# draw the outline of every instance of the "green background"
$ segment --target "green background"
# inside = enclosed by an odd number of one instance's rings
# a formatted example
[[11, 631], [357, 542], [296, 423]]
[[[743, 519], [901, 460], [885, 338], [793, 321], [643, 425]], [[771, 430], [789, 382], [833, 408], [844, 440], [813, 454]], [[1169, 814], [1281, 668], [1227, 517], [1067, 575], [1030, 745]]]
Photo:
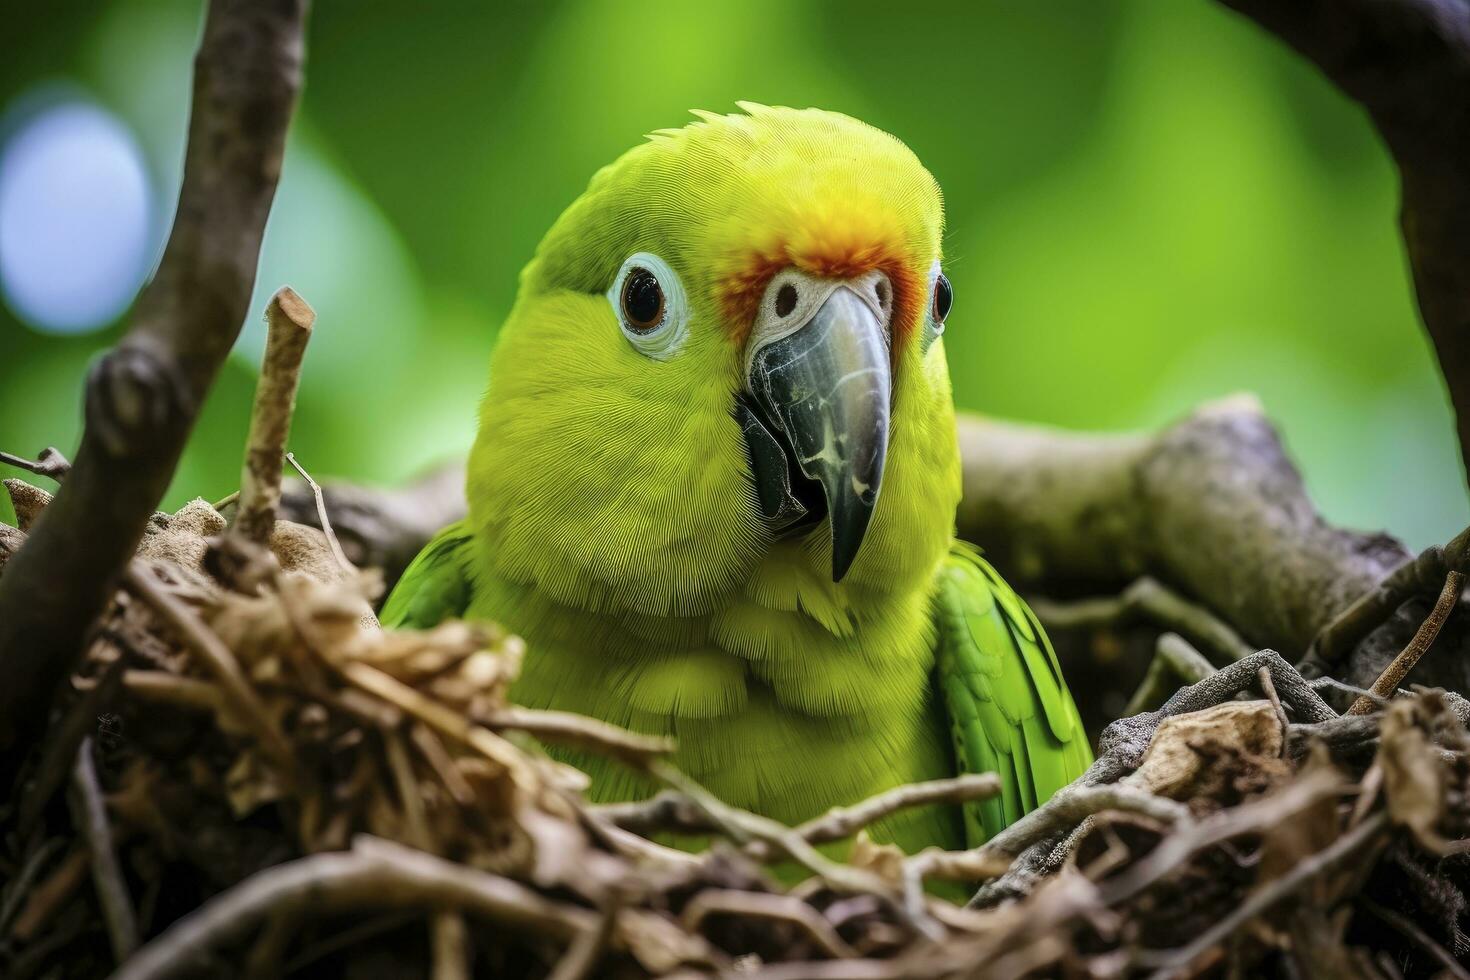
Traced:
[[[730, 111], [737, 99], [842, 110], [899, 135], [944, 186], [948, 208], [947, 267], [958, 297], [946, 337], [958, 401], [964, 408], [1087, 429], [1158, 426], [1207, 398], [1253, 390], [1277, 421], [1328, 517], [1357, 527], [1386, 527], [1418, 547], [1448, 538], [1470, 519], [1446, 398], [1414, 309], [1396, 222], [1396, 183], [1388, 157], [1361, 112], [1273, 39], [1205, 0], [929, 3], [663, 2], [496, 3], [317, 0], [311, 19], [306, 95], [291, 140], [248, 327], [209, 404], [167, 501], [223, 496], [236, 486], [266, 295], [292, 283], [319, 312], [291, 445], [314, 475], [391, 483], [469, 444], [488, 352], [535, 242], [595, 170], [655, 128], [682, 125], [691, 107]], [[178, 179], [199, 3], [168, 0], [18, 5], [8, 12], [0, 107], [57, 80], [74, 86], [131, 126], [151, 169], [160, 243]], [[21, 453], [76, 444], [81, 382], [88, 359], [118, 338], [124, 320], [82, 337], [47, 336], [0, 309], [0, 448]]]

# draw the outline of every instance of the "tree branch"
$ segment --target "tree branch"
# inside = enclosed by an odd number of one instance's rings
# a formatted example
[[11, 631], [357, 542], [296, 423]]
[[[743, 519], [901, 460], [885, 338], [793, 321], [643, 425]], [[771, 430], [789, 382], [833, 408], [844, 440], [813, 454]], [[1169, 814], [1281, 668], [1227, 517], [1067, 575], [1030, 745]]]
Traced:
[[0, 580], [0, 754], [30, 734], [40, 722], [52, 689], [78, 657], [84, 637], [111, 595], [119, 572], [135, 552], [145, 524], [164, 494], [200, 407], [246, 316], [264, 227], [280, 172], [286, 133], [301, 83], [305, 0], [212, 0], [195, 65], [189, 138], [176, 217], [158, 273], [138, 298], [132, 327], [119, 345], [95, 364], [87, 383], [85, 429], [74, 466]]
[[1366, 110], [1399, 167], [1402, 193], [1401, 226], [1413, 273], [1419, 307], [1454, 405], [1463, 462], [1470, 465], [1470, 101], [1462, 96], [1470, 87], [1470, 6], [1460, 0], [1220, 0], [1284, 40]]
[[[960, 535], [982, 545], [1016, 585], [1049, 590], [1114, 590], [1146, 572], [1210, 609], [1256, 646], [1280, 649], [1298, 660], [1324, 626], [1414, 555], [1402, 543], [1384, 534], [1361, 534], [1331, 526], [1318, 514], [1278, 436], [1254, 399], [1238, 397], [1204, 406], [1185, 419], [1153, 435], [1090, 435], [966, 416], [959, 420], [965, 490], [957, 518]], [[1408, 642], [1427, 612], [1428, 597], [1408, 603], [1349, 652], [1339, 678], [1367, 688]], [[1420, 666], [1422, 683], [1458, 689], [1470, 688], [1470, 656], [1433, 657]], [[1464, 636], [1455, 637], [1459, 650], [1467, 649]]]

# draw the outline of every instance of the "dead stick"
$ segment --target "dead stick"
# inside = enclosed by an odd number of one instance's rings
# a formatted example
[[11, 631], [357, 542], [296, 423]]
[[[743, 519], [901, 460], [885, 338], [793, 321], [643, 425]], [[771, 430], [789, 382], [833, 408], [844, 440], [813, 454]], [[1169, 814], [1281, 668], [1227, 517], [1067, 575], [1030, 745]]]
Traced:
[[698, 893], [685, 905], [681, 917], [683, 923], [690, 932], [698, 932], [705, 919], [713, 915], [727, 915], [787, 922], [801, 929], [827, 956], [837, 959], [852, 959], [858, 955], [827, 920], [810, 905], [791, 896], [723, 889], [707, 889]]
[[260, 871], [185, 916], [134, 955], [113, 976], [113, 980], [155, 980], [193, 975], [208, 950], [245, 937], [267, 915], [306, 916], [365, 910], [457, 908], [508, 927], [519, 927], [554, 937], [569, 938], [596, 927], [595, 912], [548, 899], [510, 879], [449, 862], [417, 850], [376, 838], [358, 837], [349, 852], [323, 852]]
[[1158, 967], [1150, 980], [1162, 980], [1179, 975], [1180, 970], [1244, 925], [1318, 876], [1330, 870], [1343, 861], [1359, 855], [1372, 839], [1385, 829], [1387, 814], [1379, 813], [1339, 838], [1323, 850], [1300, 861], [1289, 871], [1255, 891], [1223, 918], [1184, 947], [1159, 953], [1145, 952], [1139, 956], [1139, 962]]
[[346, 571], [352, 571], [353, 567], [343, 551], [330, 522], [323, 493], [320, 486], [296, 459], [294, 453], [286, 453], [286, 460], [309, 486], [315, 498], [321, 528], [339, 566]]
[[547, 741], [584, 748], [619, 759], [633, 766], [642, 766], [652, 759], [668, 755], [675, 747], [673, 739], [642, 734], [581, 715], [569, 712], [523, 708], [511, 705], [485, 714], [478, 719], [494, 731], [522, 731]]
[[70, 462], [54, 447], [47, 447], [35, 461], [0, 451], [0, 462], [60, 482], [71, 468]]
[[113, 845], [112, 834], [91, 754], [92, 741], [88, 738], [83, 740], [76, 757], [72, 781], [74, 791], [73, 804], [74, 819], [90, 853], [91, 870], [115, 962], [121, 965], [138, 946], [138, 928], [131, 898], [127, 890]]
[[[1435, 605], [1410, 642], [1382, 673], [1372, 686], [1372, 693], [1381, 698], [1391, 698], [1406, 676], [1431, 647], [1458, 601], [1465, 583], [1465, 575], [1452, 569], [1447, 575], [1443, 588]], [[1351, 715], [1364, 715], [1372, 711], [1376, 701], [1366, 696], [1359, 696], [1347, 713]]]
[[238, 513], [230, 532], [261, 546], [267, 546], [275, 523], [281, 492], [283, 462], [305, 353], [315, 319], [314, 310], [287, 285], [274, 294], [266, 309], [267, 343], [253, 407], [242, 474]]
[[147, 523], [166, 492], [198, 412], [245, 319], [259, 256], [259, 246], [281, 167], [286, 132], [301, 82], [305, 0], [210, 0], [194, 65], [194, 87], [182, 183], [170, 237], [157, 271], [137, 300], [130, 329], [118, 346], [94, 363], [87, 382], [84, 431], [72, 468], [0, 580], [0, 770], [17, 760], [43, 725], [53, 690], [82, 655], [85, 637], [114, 594], [117, 579], [134, 554]]

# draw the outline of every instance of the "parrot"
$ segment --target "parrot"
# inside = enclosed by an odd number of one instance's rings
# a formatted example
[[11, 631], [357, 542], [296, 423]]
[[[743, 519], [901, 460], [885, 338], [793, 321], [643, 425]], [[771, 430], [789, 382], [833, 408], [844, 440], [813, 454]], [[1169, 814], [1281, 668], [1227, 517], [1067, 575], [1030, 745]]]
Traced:
[[[974, 547], [955, 539], [962, 464], [943, 340], [955, 294], [942, 262], [943, 206], [939, 184], [901, 140], [842, 113], [742, 103], [729, 115], [697, 111], [688, 126], [657, 131], [601, 171], [557, 219], [520, 275], [517, 296], [496, 340], [466, 475], [467, 516], [433, 536], [389, 595], [380, 617], [385, 626], [426, 628], [448, 618], [493, 621], [523, 638], [526, 654], [510, 697], [524, 707], [569, 711], [676, 741], [672, 763], [725, 802], [792, 825], [903, 784], [970, 773], [997, 772], [1002, 791], [988, 800], [899, 810], [867, 829], [873, 839], [905, 849], [977, 847], [1072, 781], [1091, 763], [1091, 748], [1054, 650], [1035, 615]], [[585, 771], [592, 801], [628, 801], [653, 792], [648, 774], [585, 750], [548, 748], [552, 756]]]

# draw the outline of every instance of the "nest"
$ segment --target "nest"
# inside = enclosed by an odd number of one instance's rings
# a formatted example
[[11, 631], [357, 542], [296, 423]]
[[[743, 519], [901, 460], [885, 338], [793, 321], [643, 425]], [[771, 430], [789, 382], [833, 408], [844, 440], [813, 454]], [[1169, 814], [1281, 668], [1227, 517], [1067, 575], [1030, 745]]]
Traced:
[[[7, 977], [344, 976], [527, 976], [977, 977], [1181, 975], [1459, 975], [1470, 830], [1470, 704], [1446, 691], [1410, 691], [1366, 714], [1339, 716], [1275, 653], [1256, 653], [1103, 732], [1098, 762], [1072, 786], [980, 849], [907, 855], [867, 839], [863, 827], [900, 807], [981, 798], [999, 790], [988, 774], [904, 787], [792, 829], [722, 804], [667, 763], [669, 744], [582, 717], [515, 707], [505, 696], [523, 655], [520, 641], [493, 628], [451, 622], [426, 632], [380, 630], [370, 611], [377, 578], [344, 570], [321, 532], [280, 521], [265, 550], [229, 544], [224, 516], [202, 500], [155, 519], [79, 669], [56, 704], [47, 738], [25, 762], [1, 819], [0, 973]], [[569, 742], [615, 756], [667, 788], [649, 801], [595, 807], [582, 798], [586, 777], [546, 756], [544, 742]], [[48, 501], [43, 491], [9, 480], [22, 528], [5, 530], [13, 544]], [[934, 894], [934, 879], [958, 882], [976, 896], [967, 908]], [[707, 835], [714, 843], [695, 854], [663, 846], [670, 833]], [[795, 887], [780, 884], [773, 865], [805, 871]]]

